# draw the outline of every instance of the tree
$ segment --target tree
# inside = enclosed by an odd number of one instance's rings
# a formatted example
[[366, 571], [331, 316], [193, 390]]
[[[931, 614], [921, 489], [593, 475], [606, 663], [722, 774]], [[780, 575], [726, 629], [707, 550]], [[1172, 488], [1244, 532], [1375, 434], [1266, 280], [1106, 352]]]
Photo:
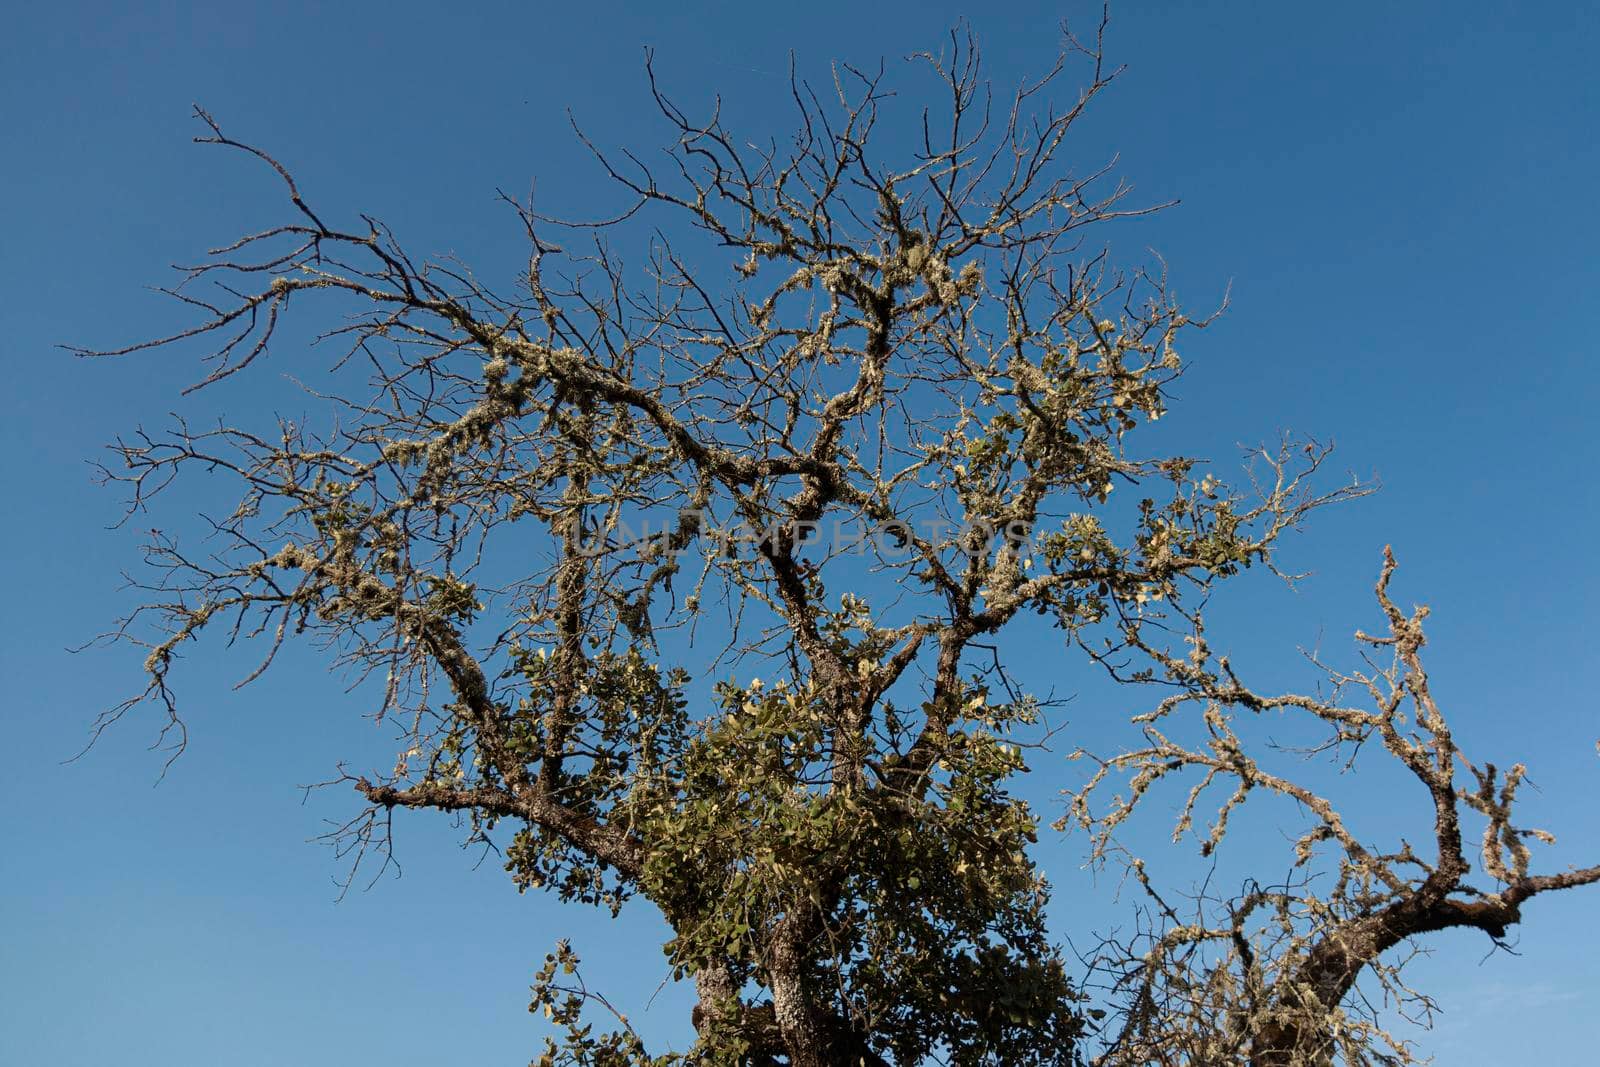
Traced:
[[[1387, 558], [1377, 590], [1388, 632], [1359, 639], [1395, 657], [1384, 669], [1336, 675], [1332, 699], [1258, 693], [1211, 651], [1199, 607], [1223, 578], [1273, 563], [1275, 544], [1317, 509], [1367, 492], [1357, 481], [1320, 489], [1327, 448], [1291, 442], [1258, 453], [1247, 492], [1180, 455], [1142, 456], [1131, 447], [1171, 399], [1183, 337], [1207, 324], [1181, 312], [1159, 268], [1119, 271], [1087, 240], [1089, 228], [1143, 212], [1102, 170], [1076, 177], [1063, 163], [1068, 131], [1113, 77], [1099, 44], [1070, 39], [1054, 70], [996, 101], [969, 38], [955, 34], [943, 54], [915, 58], [937, 87], [906, 153], [879, 149], [891, 103], [881, 73], [839, 67], [827, 93], [795, 79], [796, 136], [759, 149], [649, 87], [675, 138], [660, 165], [590, 146], [627, 203], [608, 221], [564, 224], [508, 197], [528, 243], [527, 270], [505, 294], [454, 262], [417, 260], [374, 218], [334, 226], [304, 198], [288, 169], [199, 111], [205, 142], [247, 152], [282, 178], [294, 211], [284, 223], [217, 248], [170, 292], [200, 315], [188, 330], [99, 356], [212, 340], [207, 387], [265, 360], [292, 305], [335, 306], [324, 425], [189, 427], [119, 441], [108, 473], [142, 510], [181, 473], [236, 479], [241, 495], [202, 553], [157, 534], [146, 601], [116, 632], [146, 649], [147, 686], [98, 725], [152, 700], [183, 744], [170, 672], [185, 646], [215, 632], [264, 644], [260, 676], [287, 640], [308, 640], [381, 692], [379, 709], [404, 735], [388, 774], [343, 774], [365, 805], [337, 838], [356, 857], [385, 854], [396, 808], [459, 813], [475, 837], [507, 836], [506, 865], [517, 885], [615, 911], [641, 898], [670, 924], [669, 966], [696, 984], [695, 1046], [686, 1056], [654, 1055], [560, 944], [537, 976], [533, 999], [565, 1032], [539, 1063], [630, 1064], [1363, 1063], [1412, 1059], [1358, 989], [1366, 981], [1407, 996], [1394, 951], [1452, 925], [1502, 936], [1532, 895], [1600, 880], [1600, 867], [1537, 876], [1511, 809], [1524, 772], [1467, 763], [1431, 697], [1420, 659], [1422, 615], [1395, 607]], [[1058, 827], [1084, 827], [1098, 861], [1125, 863], [1151, 899], [1138, 935], [1101, 944], [1083, 973], [1045, 933], [1046, 882], [1028, 855], [1040, 818], [1010, 787], [1046, 734], [1051, 699], [1020, 692], [1007, 668], [1006, 634], [1034, 619], [1119, 680], [1167, 693], [1143, 716], [1140, 747], [1101, 758]], [[1189, 832], [1207, 786], [1234, 785], [1199, 838], [1206, 853], [1222, 843], [1230, 814], [1253, 795], [1278, 794], [1311, 820], [1295, 847], [1296, 879], [1198, 899], [1196, 916], [1183, 917], [1114, 836], [1143, 798], [1176, 777], [1194, 779], [1178, 830]], [[1326, 751], [1382, 750], [1430, 795], [1434, 846], [1425, 854], [1362, 842], [1327, 798], [1264, 764], [1240, 739], [1239, 715], [1296, 714], [1328, 727]], [[1481, 870], [1498, 888], [1469, 887], [1463, 816], [1482, 823]], [[1075, 62], [1087, 83], [1064, 111], [1047, 102]]]

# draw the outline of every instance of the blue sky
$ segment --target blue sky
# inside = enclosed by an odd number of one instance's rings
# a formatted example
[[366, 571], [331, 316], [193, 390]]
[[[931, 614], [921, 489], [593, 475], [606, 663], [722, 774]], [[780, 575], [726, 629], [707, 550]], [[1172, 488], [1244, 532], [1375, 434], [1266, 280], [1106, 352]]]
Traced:
[[[335, 903], [338, 862], [307, 840], [352, 808], [346, 796], [300, 791], [378, 741], [340, 685], [298, 654], [265, 685], [230, 693], [246, 661], [211, 648], [186, 664], [192, 746], [159, 786], [154, 719], [133, 717], [72, 765], [93, 715], [137, 685], [137, 658], [125, 649], [68, 655], [130, 604], [118, 575], [138, 562], [131, 531], [111, 531], [117, 500], [90, 483], [88, 462], [112, 435], [173, 412], [248, 411], [254, 385], [179, 399], [196, 374], [191, 352], [84, 363], [53, 346], [126, 342], [179, 321], [146, 287], [167, 282], [166, 267], [277, 213], [277, 193], [259, 172], [189, 143], [193, 100], [290, 163], [318, 204], [382, 216], [416, 249], [458, 253], [488, 271], [515, 262], [518, 234], [493, 192], [537, 184], [542, 201], [581, 211], [610, 204], [566, 125], [569, 106], [601, 143], [652, 145], [640, 51], [654, 44], [664, 81], [686, 102], [724, 93], [731, 124], [757, 135], [785, 132], [784, 74], [790, 49], [813, 72], [835, 57], [868, 63], [936, 45], [955, 18], [969, 14], [1001, 84], [1048, 62], [1062, 7], [822, 2], [786, 5], [144, 5], [14, 5], [0, 49], [1, 348], [12, 383], [4, 434], [4, 660], [7, 761], [0, 800], [0, 1063], [80, 1065], [525, 1062], [542, 1032], [524, 1010], [531, 970], [556, 937], [568, 935], [651, 1033], [681, 1037], [682, 992], [664, 989], [658, 930], [646, 915], [618, 922], [515, 893], [495, 862], [461, 850], [443, 820], [419, 815], [401, 826], [403, 875]], [[1529, 814], [1562, 836], [1548, 863], [1596, 859], [1593, 600], [1596, 448], [1600, 138], [1592, 55], [1600, 44], [1600, 14], [1586, 5], [1125, 3], [1115, 12], [1109, 50], [1130, 68], [1086, 124], [1082, 148], [1091, 163], [1115, 153], [1139, 196], [1183, 205], [1109, 235], [1127, 258], [1159, 250], [1191, 305], [1208, 306], [1231, 284], [1231, 313], [1192, 350], [1171, 432], [1216, 459], [1289, 428], [1337, 440], [1344, 466], [1383, 479], [1384, 492], [1333, 515], [1293, 545], [1289, 562], [1317, 572], [1296, 594], [1255, 581], [1222, 605], [1237, 658], [1291, 681], [1299, 644], [1345, 650], [1344, 634], [1372, 621], [1367, 591], [1385, 542], [1401, 555], [1400, 595], [1433, 605], [1431, 664], [1438, 692], [1469, 750], [1533, 767]], [[1575, 1062], [1590, 1053], [1600, 974], [1594, 893], [1532, 904], [1515, 958], [1470, 938], [1443, 939], [1417, 974], [1446, 1010], [1428, 1043], [1444, 1063]], [[1063, 915], [1113, 914], [1075, 863], [1073, 841], [1044, 843]], [[1084, 669], [1040, 648], [1040, 683], [1073, 691]], [[1124, 712], [1095, 698], [1076, 702], [1073, 721]], [[1365, 796], [1369, 817], [1415, 799]]]

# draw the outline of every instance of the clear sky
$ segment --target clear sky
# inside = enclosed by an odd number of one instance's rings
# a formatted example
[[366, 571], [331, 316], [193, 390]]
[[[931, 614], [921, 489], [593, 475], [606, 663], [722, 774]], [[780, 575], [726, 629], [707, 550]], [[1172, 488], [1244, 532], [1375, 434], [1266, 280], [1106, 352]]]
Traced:
[[[132, 531], [109, 531], [117, 500], [90, 483], [88, 462], [111, 436], [166, 413], [248, 409], [250, 388], [179, 399], [196, 368], [184, 352], [89, 364], [53, 346], [128, 342], [179, 320], [144, 287], [169, 281], [165, 268], [278, 213], [278, 193], [253, 168], [190, 144], [192, 100], [295, 165], [306, 192], [344, 217], [365, 210], [389, 221], [412, 247], [503, 265], [518, 253], [516, 229], [493, 195], [538, 180], [541, 200], [580, 211], [609, 204], [566, 126], [570, 106], [602, 143], [656, 145], [641, 72], [641, 47], [655, 45], [664, 81], [686, 102], [726, 94], [732, 123], [758, 137], [786, 132], [783, 77], [790, 49], [815, 74], [835, 56], [864, 64], [934, 46], [956, 17], [970, 16], [1001, 84], [1048, 62], [1061, 9], [1052, 5], [817, 1], [803, 4], [14, 4], [6, 10], [0, 55], [0, 350], [10, 371], [4, 435], [4, 772], [0, 787], [0, 1064], [61, 1066], [526, 1063], [542, 1031], [524, 1009], [532, 968], [557, 936], [568, 935], [649, 1032], [681, 1038], [683, 993], [664, 989], [659, 929], [645, 916], [618, 923], [516, 893], [493, 859], [462, 851], [441, 818], [416, 815], [401, 826], [403, 875], [335, 903], [338, 861], [308, 840], [355, 807], [353, 797], [298, 790], [376, 749], [359, 707], [302, 655], [261, 686], [231, 694], [246, 661], [209, 646], [186, 663], [192, 746], [159, 786], [154, 719], [133, 717], [70, 766], [94, 715], [137, 685], [137, 658], [125, 649], [68, 655], [130, 604], [118, 575], [138, 562]], [[1337, 440], [1345, 465], [1386, 485], [1295, 543], [1289, 561], [1317, 571], [1298, 594], [1252, 586], [1232, 608], [1231, 646], [1291, 678], [1295, 646], [1319, 641], [1343, 653], [1347, 631], [1373, 622], [1366, 592], [1386, 541], [1401, 555], [1400, 595], [1431, 603], [1435, 686], [1471, 751], [1533, 767], [1529, 814], [1562, 836], [1548, 863], [1596, 859], [1595, 766], [1596, 449], [1600, 123], [1593, 55], [1600, 46], [1600, 9], [1584, 4], [1126, 4], [1115, 11], [1109, 51], [1130, 67], [1085, 128], [1086, 165], [1114, 152], [1141, 197], [1183, 199], [1180, 208], [1110, 235], [1130, 257], [1157, 248], [1196, 307], [1232, 288], [1231, 314], [1192, 351], [1176, 423], [1190, 449], [1217, 457], [1288, 428]], [[1429, 1045], [1445, 1065], [1588, 1062], [1600, 992], [1600, 893], [1533, 903], [1514, 958], [1469, 937], [1446, 939], [1418, 975], [1445, 1010]], [[1074, 842], [1045, 842], [1063, 930], [1105, 908], [1076, 867]], [[1040, 649], [1037, 683], [1072, 691], [1083, 667]], [[262, 374], [315, 373], [303, 354]], [[1406, 809], [1405, 797], [1365, 798], [1369, 809]], [[1081, 703], [1074, 721], [1126, 710]]]

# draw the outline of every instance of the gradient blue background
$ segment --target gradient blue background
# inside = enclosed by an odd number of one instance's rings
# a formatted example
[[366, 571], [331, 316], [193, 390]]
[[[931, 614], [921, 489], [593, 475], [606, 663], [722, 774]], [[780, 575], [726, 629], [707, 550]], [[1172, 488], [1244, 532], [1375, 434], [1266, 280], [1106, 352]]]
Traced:
[[[130, 650], [66, 654], [129, 605], [118, 575], [137, 561], [131, 531], [110, 532], [116, 499], [90, 485], [87, 461], [113, 435], [168, 412], [251, 411], [252, 385], [179, 400], [196, 367], [183, 352], [90, 364], [52, 346], [126, 342], [181, 320], [141, 286], [168, 282], [165, 266], [282, 212], [278, 191], [255, 168], [189, 143], [191, 100], [294, 165], [308, 194], [338, 217], [369, 210], [393, 224], [411, 247], [509, 267], [520, 250], [514, 224], [492, 195], [538, 177], [541, 201], [579, 211], [609, 203], [566, 126], [569, 105], [602, 143], [656, 145], [662, 133], [646, 111], [640, 46], [656, 45], [665, 82], [687, 103], [726, 93], [733, 123], [757, 137], [787, 130], [783, 75], [791, 48], [814, 75], [834, 56], [865, 63], [937, 45], [952, 20], [970, 14], [1000, 83], [1047, 63], [1063, 9], [1043, 4], [866, 3], [573, 5], [7, 5], [0, 57], [0, 340], [10, 398], [4, 410], [4, 725], [0, 792], [0, 1064], [43, 1065], [527, 1062], [542, 1030], [524, 1010], [531, 969], [557, 936], [569, 935], [647, 1032], [681, 1040], [683, 991], [664, 989], [659, 928], [644, 914], [618, 923], [514, 892], [495, 862], [461, 850], [444, 820], [420, 815], [401, 824], [403, 875], [334, 904], [336, 860], [307, 841], [354, 807], [344, 794], [300, 794], [342, 758], [380, 759], [385, 746], [310, 656], [295, 656], [265, 684], [230, 694], [248, 660], [209, 645], [186, 663], [192, 746], [159, 787], [154, 718], [134, 716], [70, 766], [93, 716], [138, 683]], [[1127, 259], [1158, 248], [1191, 304], [1207, 306], [1232, 282], [1232, 313], [1191, 350], [1174, 429], [1192, 449], [1227, 461], [1234, 443], [1267, 440], [1286, 427], [1337, 439], [1344, 467], [1383, 477], [1384, 493], [1328, 517], [1288, 558], [1318, 572], [1295, 595], [1252, 579], [1228, 603], [1228, 645], [1281, 680], [1297, 680], [1293, 648], [1318, 641], [1342, 654], [1349, 629], [1373, 622], [1366, 592], [1385, 541], [1402, 555], [1401, 597], [1431, 602], [1435, 686], [1472, 751], [1533, 765], [1529, 814], [1562, 836], [1546, 863], [1595, 860], [1595, 523], [1600, 143], [1593, 62], [1600, 20], [1590, 4], [1123, 4], [1115, 14], [1109, 49], [1131, 68], [1084, 126], [1085, 166], [1116, 150], [1140, 197], [1184, 199], [1177, 210], [1108, 234]], [[1446, 1010], [1426, 1044], [1443, 1064], [1578, 1063], [1591, 1059], [1600, 982], [1599, 893], [1532, 904], [1517, 955], [1488, 958], [1482, 938], [1442, 938], [1416, 975]], [[1076, 865], [1076, 842], [1045, 841], [1063, 933], [1116, 913]], [[1028, 680], [1076, 692], [1086, 668], [1040, 643]], [[1364, 788], [1354, 802], [1369, 817], [1414, 809], [1417, 797]], [[1091, 731], [1127, 709], [1081, 696], [1069, 717]], [[1034, 783], [1047, 795], [1058, 767], [1047, 761]], [[262, 382], [311, 363], [262, 367]]]

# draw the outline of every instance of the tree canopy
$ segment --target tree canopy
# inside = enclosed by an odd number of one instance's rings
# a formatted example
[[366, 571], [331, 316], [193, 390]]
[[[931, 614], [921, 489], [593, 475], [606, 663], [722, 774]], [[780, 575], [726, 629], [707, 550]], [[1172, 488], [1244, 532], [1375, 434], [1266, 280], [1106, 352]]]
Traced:
[[[152, 701], [183, 736], [171, 680], [184, 648], [200, 640], [251, 640], [266, 672], [284, 642], [306, 641], [377, 690], [402, 743], [388, 773], [345, 774], [362, 807], [339, 834], [352, 855], [382, 855], [397, 811], [459, 812], [473, 835], [500, 841], [513, 882], [578, 905], [655, 907], [671, 929], [667, 964], [697, 989], [692, 1050], [652, 1049], [560, 944], [536, 976], [534, 1002], [559, 1028], [539, 1064], [1288, 1064], [1413, 1062], [1362, 988], [1370, 982], [1412, 1004], [1395, 951], [1449, 926], [1503, 936], [1532, 895], [1600, 880], [1600, 866], [1539, 875], [1512, 809], [1525, 770], [1468, 761], [1432, 697], [1422, 661], [1424, 611], [1397, 607], [1388, 555], [1375, 591], [1382, 621], [1361, 671], [1333, 668], [1322, 696], [1252, 688], [1209, 644], [1201, 611], [1212, 588], [1246, 568], [1273, 568], [1276, 544], [1320, 509], [1369, 491], [1325, 476], [1326, 447], [1294, 440], [1256, 453], [1243, 483], [1145, 440], [1174, 397], [1188, 338], [1210, 320], [1181, 311], [1159, 263], [1118, 268], [1100, 243], [1101, 226], [1146, 211], [1106, 169], [1071, 167], [1068, 132], [1114, 77], [1097, 40], [1068, 39], [1057, 67], [1005, 94], [991, 91], [972, 39], [957, 32], [940, 52], [913, 58], [930, 90], [924, 106], [884, 90], [884, 72], [838, 66], [822, 87], [794, 77], [792, 134], [754, 143], [648, 84], [673, 141], [655, 156], [590, 145], [622, 201], [612, 218], [566, 222], [507, 196], [527, 251], [525, 272], [492, 286], [458, 261], [415, 258], [382, 222], [313, 205], [286, 167], [200, 110], [204, 142], [249, 154], [283, 180], [286, 221], [216, 248], [170, 291], [199, 315], [185, 331], [100, 355], [209, 342], [202, 388], [276, 359], [330, 375], [309, 418], [177, 426], [120, 440], [105, 471], [142, 511], [178, 476], [233, 481], [239, 497], [201, 549], [156, 535], [145, 602], [117, 632], [146, 649], [147, 687], [100, 722]], [[1139, 711], [1126, 749], [1086, 754], [1054, 830], [1012, 788], [1048, 731], [1052, 700], [1014, 684], [1006, 636], [1018, 626], [1052, 626], [1082, 666], [1126, 682]], [[1276, 794], [1301, 821], [1289, 859], [1297, 873], [1177, 907], [1118, 840], [1119, 827], [1170, 782], [1180, 791], [1179, 827], [1213, 852], [1241, 804]], [[1432, 839], [1424, 846], [1361, 839], [1329, 798], [1259, 759], [1235, 721], [1295, 715], [1323, 729], [1325, 755], [1391, 759], [1423, 787]], [[1079, 959], [1047, 935], [1048, 883], [1029, 852], [1040, 833], [1078, 829], [1093, 861], [1125, 867], [1149, 898], [1136, 931]], [[339, 318], [309, 355], [285, 353], [281, 326], [306, 305]]]

